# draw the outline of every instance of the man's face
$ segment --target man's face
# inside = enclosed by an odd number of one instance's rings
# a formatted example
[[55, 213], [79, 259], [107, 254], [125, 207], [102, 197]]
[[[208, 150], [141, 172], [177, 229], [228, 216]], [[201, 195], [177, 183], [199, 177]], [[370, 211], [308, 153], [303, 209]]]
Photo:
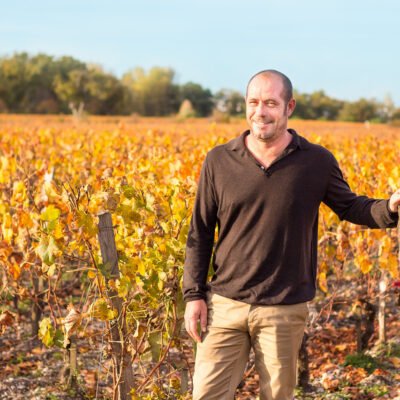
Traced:
[[288, 118], [293, 112], [295, 105], [295, 100], [291, 99], [287, 105], [283, 95], [284, 87], [281, 79], [277, 76], [268, 76], [258, 75], [250, 83], [246, 98], [246, 118], [252, 135], [258, 140], [271, 143], [275, 141], [285, 134], [287, 127], [287, 122]]

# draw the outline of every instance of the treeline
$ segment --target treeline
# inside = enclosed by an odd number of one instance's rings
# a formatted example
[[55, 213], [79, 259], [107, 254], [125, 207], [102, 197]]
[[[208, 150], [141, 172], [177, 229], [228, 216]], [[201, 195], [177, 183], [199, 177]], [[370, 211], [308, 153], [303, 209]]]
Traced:
[[[227, 89], [213, 93], [199, 84], [191, 82], [179, 85], [174, 82], [175, 72], [170, 68], [155, 67], [147, 71], [139, 67], [133, 69], [124, 74], [121, 79], [103, 70], [101, 66], [88, 64], [68, 56], [57, 58], [44, 54], [31, 56], [26, 53], [17, 53], [12, 56], [0, 58], [0, 113], [39, 113], [50, 114], [63, 113], [109, 115], [124, 115], [137, 114], [145, 116], [163, 116], [179, 114], [184, 117], [191, 116], [206, 117], [214, 113], [227, 116], [244, 116], [245, 106], [243, 95], [239, 92]], [[329, 97], [322, 90], [309, 94], [295, 93], [297, 104], [294, 117], [305, 119], [341, 120], [350, 121], [368, 121], [386, 122], [400, 119], [400, 108], [396, 109], [389, 95], [382, 102], [372, 99], [363, 99], [353, 102], [339, 100]]]

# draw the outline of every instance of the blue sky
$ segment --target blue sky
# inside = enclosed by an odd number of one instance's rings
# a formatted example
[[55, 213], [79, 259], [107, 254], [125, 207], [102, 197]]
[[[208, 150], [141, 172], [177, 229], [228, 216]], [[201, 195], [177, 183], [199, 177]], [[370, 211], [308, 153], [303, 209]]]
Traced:
[[71, 55], [83, 61], [102, 65], [105, 70], [121, 77], [123, 73], [136, 66], [147, 68], [154, 66], [172, 67], [176, 72], [176, 82], [181, 84], [193, 80], [214, 92], [224, 87], [244, 92], [249, 77], [261, 69], [274, 68], [286, 73], [299, 91], [308, 93], [322, 88], [330, 96], [348, 100], [355, 100], [361, 97], [382, 99], [389, 93], [397, 106], [400, 107], [399, 51], [400, 31], [400, 2], [396, 0], [337, 0], [333, 1], [299, 0], [274, 1], [248, 0], [154, 0], [150, 1], [96, 0], [15, 0], [2, 3], [0, 14], [0, 56], [11, 55], [15, 52], [27, 51], [32, 54], [43, 52], [54, 56]]

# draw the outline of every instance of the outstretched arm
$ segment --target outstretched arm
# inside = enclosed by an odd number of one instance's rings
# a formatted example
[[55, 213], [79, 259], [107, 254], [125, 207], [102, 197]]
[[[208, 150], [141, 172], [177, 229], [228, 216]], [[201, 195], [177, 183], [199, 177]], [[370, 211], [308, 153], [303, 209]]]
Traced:
[[397, 208], [399, 204], [400, 191], [398, 190], [394, 193], [390, 199], [376, 199], [365, 196], [359, 196], [352, 192], [348, 184], [344, 179], [336, 159], [332, 156], [333, 163], [327, 188], [323, 202], [329, 206], [339, 217], [342, 220], [346, 220], [353, 223], [361, 225], [365, 225], [371, 228], [392, 228], [396, 227], [398, 221]]

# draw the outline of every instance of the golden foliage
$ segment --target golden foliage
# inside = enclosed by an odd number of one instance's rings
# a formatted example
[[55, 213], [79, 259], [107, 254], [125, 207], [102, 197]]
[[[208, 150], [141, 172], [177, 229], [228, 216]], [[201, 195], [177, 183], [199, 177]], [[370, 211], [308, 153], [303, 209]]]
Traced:
[[[107, 266], [101, 264], [101, 257], [97, 240], [97, 213], [103, 209], [112, 212], [121, 274], [120, 278], [109, 282], [122, 298], [129, 300], [140, 294], [143, 306], [127, 310], [134, 322], [146, 307], [158, 308], [161, 297], [176, 303], [181, 279], [186, 237], [202, 161], [211, 148], [239, 135], [247, 127], [244, 120], [235, 120], [228, 124], [217, 124], [202, 120], [175, 121], [166, 119], [90, 118], [78, 125], [66, 117], [20, 117], [8, 116], [0, 122], [0, 259], [11, 279], [19, 282], [25, 269], [36, 268], [39, 275], [55, 279], [61, 270], [69, 267], [71, 257], [86, 260], [86, 276], [104, 289], [108, 277]], [[358, 194], [387, 199], [391, 192], [400, 185], [400, 128], [372, 124], [368, 130], [364, 124], [294, 121], [289, 124], [311, 141], [323, 145], [334, 153], [352, 190]], [[397, 252], [397, 234], [395, 230], [372, 230], [340, 221], [330, 209], [323, 205], [320, 210], [319, 245], [319, 287], [326, 293], [330, 287], [327, 277], [337, 267], [346, 264], [354, 274], [360, 271], [365, 274], [377, 269], [387, 269], [393, 278], [398, 277]], [[112, 318], [108, 305], [100, 300], [93, 300], [93, 307], [101, 319]], [[19, 259], [11, 256], [15, 253], [23, 254]]]

